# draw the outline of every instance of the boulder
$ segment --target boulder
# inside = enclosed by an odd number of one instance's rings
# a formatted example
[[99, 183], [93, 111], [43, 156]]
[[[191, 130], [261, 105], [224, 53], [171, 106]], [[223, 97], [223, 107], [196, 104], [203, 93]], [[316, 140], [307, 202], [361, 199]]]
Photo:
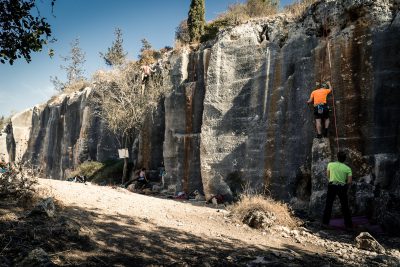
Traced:
[[136, 191], [135, 190], [135, 184], [130, 184], [129, 186], [128, 184], [127, 190], [131, 191], [132, 192]]
[[367, 250], [379, 253], [383, 253], [386, 251], [385, 250], [382, 245], [381, 245], [367, 232], [362, 232], [355, 238], [356, 246], [356, 247], [360, 249]]
[[259, 229], [263, 229], [271, 227], [274, 223], [276, 219], [275, 213], [271, 212], [267, 212], [259, 210], [252, 210], [244, 217], [243, 222], [253, 228]]
[[33, 216], [40, 215], [38, 216], [45, 215], [51, 218], [54, 217], [55, 213], [55, 206], [54, 201], [52, 197], [50, 197], [38, 203], [30, 212], [27, 216]]

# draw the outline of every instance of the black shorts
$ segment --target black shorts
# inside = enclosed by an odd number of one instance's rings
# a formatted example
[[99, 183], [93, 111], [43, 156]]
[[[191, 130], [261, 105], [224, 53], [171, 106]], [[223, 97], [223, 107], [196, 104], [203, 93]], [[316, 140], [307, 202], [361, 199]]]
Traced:
[[143, 78], [142, 83], [147, 83], [149, 79], [150, 76], [148, 75], [144, 75]]
[[328, 119], [329, 117], [329, 108], [325, 103], [324, 105], [320, 105], [314, 106], [314, 113], [315, 119]]

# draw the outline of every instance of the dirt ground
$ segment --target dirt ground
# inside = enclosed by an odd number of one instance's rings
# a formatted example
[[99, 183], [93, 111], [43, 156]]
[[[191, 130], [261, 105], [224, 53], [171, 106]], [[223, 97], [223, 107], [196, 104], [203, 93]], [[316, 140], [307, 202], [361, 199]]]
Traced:
[[[17, 219], [23, 211], [16, 209], [5, 214], [5, 207], [0, 205], [0, 219], [8, 218], [8, 224], [0, 225], [0, 228], [9, 227], [6, 229], [31, 228], [26, 232], [27, 240], [38, 241], [25, 247], [40, 247], [44, 249], [54, 265], [65, 266], [248, 266], [338, 266], [346, 265], [361, 266], [395, 266], [398, 259], [398, 243], [392, 240], [385, 243], [389, 254], [381, 256], [375, 253], [358, 250], [353, 245], [355, 233], [321, 231], [312, 227], [293, 230], [286, 229], [270, 231], [255, 230], [234, 220], [222, 206], [218, 208], [201, 202], [181, 201], [132, 193], [125, 189], [44, 179], [38, 179], [41, 195], [54, 197], [57, 201], [58, 206], [56, 218], [45, 219], [41, 222]], [[23, 257], [23, 253], [10, 248], [0, 248], [0, 266], [14, 265], [4, 257], [13, 252], [16, 257]], [[14, 242], [0, 235], [3, 239], [1, 244]], [[352, 252], [347, 256], [347, 250]], [[338, 251], [346, 250], [343, 254]]]

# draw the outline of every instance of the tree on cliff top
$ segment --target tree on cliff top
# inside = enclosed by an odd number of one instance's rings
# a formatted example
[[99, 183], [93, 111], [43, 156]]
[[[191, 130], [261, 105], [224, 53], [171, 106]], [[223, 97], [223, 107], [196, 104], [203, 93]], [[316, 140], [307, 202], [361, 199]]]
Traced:
[[[98, 72], [93, 77], [95, 88], [92, 101], [96, 115], [105, 121], [107, 126], [114, 135], [118, 137], [119, 146], [122, 148], [132, 148], [134, 140], [138, 135], [146, 119], [158, 106], [159, 102], [168, 89], [163, 83], [165, 72], [161, 72], [153, 74], [146, 86], [144, 91], [142, 91], [142, 80], [139, 62], [130, 62], [121, 67], [118, 71]], [[127, 177], [127, 158], [124, 165], [124, 172], [122, 182], [123, 184]]]
[[116, 28], [114, 34], [115, 35], [115, 39], [112, 44], [108, 49], [106, 53], [101, 53], [100, 51], [100, 57], [104, 59], [107, 66], [120, 66], [125, 63], [126, 58], [127, 54], [124, 50], [123, 47], [123, 43], [122, 32], [120, 28]]
[[62, 60], [67, 64], [61, 65], [60, 68], [66, 71], [67, 81], [65, 82], [60, 81], [58, 77], [50, 77], [51, 81], [55, 87], [55, 89], [59, 91], [63, 91], [67, 88], [77, 84], [81, 84], [85, 81], [83, 65], [86, 61], [85, 57], [85, 53], [80, 47], [79, 40], [77, 37], [71, 44], [70, 54], [67, 56], [61, 56]]
[[201, 36], [204, 34], [205, 20], [205, 5], [204, 0], [192, 0], [191, 2], [190, 9], [188, 14], [188, 18], [187, 23], [189, 30], [190, 40], [191, 42], [195, 42], [199, 41]]
[[[35, 0], [0, 0], [0, 62], [4, 64], [7, 60], [12, 65], [14, 61], [22, 57], [29, 63], [31, 59], [30, 53], [41, 51], [43, 46], [47, 44], [51, 35], [51, 29], [45, 18], [41, 16], [39, 12], [36, 16], [32, 14], [34, 9], [37, 8]], [[51, 6], [53, 7], [55, 3], [55, 0], [51, 0]], [[49, 50], [49, 55], [53, 56], [53, 51]]]

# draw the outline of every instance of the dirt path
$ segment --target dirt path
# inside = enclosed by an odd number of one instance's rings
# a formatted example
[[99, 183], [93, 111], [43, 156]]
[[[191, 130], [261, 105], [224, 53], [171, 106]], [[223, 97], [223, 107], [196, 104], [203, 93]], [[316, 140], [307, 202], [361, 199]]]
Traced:
[[301, 266], [306, 263], [311, 266], [319, 266], [323, 263], [329, 263], [333, 266], [341, 264], [337, 260], [337, 255], [330, 253], [320, 238], [311, 238], [312, 233], [302, 232], [303, 239], [296, 233], [291, 232], [280, 234], [275, 232], [269, 233], [253, 229], [232, 220], [225, 209], [218, 209], [188, 201], [179, 201], [148, 196], [132, 193], [124, 189], [98, 186], [52, 180], [40, 179], [39, 184], [45, 194], [55, 197], [63, 206], [62, 215], [74, 221], [80, 228], [80, 234], [88, 237], [92, 241], [87, 249], [72, 249], [63, 253], [57, 254], [58, 260], [65, 262], [66, 258], [71, 264], [88, 263], [96, 265], [134, 266], [149, 265], [163, 265], [190, 266], [194, 265], [211, 266], [234, 266], [266, 264], [276, 266]]

